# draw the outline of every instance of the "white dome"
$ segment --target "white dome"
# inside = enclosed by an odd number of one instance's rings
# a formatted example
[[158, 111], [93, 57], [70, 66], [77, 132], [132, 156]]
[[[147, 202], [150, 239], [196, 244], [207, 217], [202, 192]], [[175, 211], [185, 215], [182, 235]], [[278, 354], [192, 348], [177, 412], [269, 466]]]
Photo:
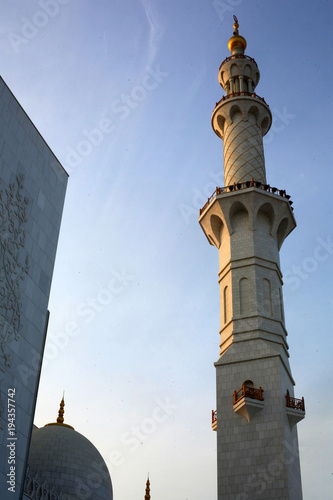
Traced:
[[63, 498], [70, 500], [113, 500], [112, 483], [107, 467], [101, 455], [91, 442], [71, 427], [64, 424], [50, 424], [42, 428], [35, 428], [32, 433], [28, 463], [32, 477], [37, 473], [41, 483], [45, 480], [50, 489], [54, 484], [55, 490], [63, 494]]

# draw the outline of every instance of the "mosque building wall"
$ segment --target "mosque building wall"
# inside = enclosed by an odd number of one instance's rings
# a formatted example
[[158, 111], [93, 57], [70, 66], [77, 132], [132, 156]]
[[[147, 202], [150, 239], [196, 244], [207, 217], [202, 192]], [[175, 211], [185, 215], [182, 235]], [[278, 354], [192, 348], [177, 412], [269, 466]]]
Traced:
[[34, 414], [48, 320], [48, 303], [68, 175], [2, 79], [0, 78], [0, 284], [0, 499], [7, 499], [9, 491], [11, 500], [21, 499], [25, 469]]

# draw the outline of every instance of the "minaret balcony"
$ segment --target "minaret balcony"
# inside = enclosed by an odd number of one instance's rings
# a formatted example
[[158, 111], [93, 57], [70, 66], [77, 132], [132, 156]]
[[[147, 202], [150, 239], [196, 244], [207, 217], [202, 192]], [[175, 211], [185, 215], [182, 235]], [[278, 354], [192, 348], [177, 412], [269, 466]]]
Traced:
[[231, 185], [223, 187], [216, 187], [216, 189], [213, 193], [207, 200], [205, 204], [200, 210], [200, 217], [206, 209], [215, 198], [220, 195], [254, 187], [262, 190], [282, 197], [287, 199], [289, 203], [291, 210], [293, 211], [292, 203], [293, 203], [290, 199], [290, 195], [287, 195], [285, 190], [279, 189], [275, 187], [272, 187], [268, 184], [263, 184], [260, 182], [253, 179], [243, 182], [235, 183]]
[[242, 387], [239, 391], [234, 391], [234, 405], [238, 402], [243, 398], [246, 397], [262, 401], [264, 400], [262, 393], [264, 392], [262, 388], [260, 386], [258, 389], [253, 387], [247, 386], [244, 383]]
[[243, 384], [242, 388], [238, 391], [234, 391], [234, 412], [246, 418], [249, 423], [255, 415], [264, 407], [264, 399], [262, 393], [264, 392], [261, 387], [257, 388], [251, 387]]
[[217, 410], [212, 410], [212, 429], [213, 431], [217, 431]]
[[237, 59], [246, 59], [257, 65], [255, 59], [247, 55], [239, 53], [240, 54], [235, 54], [225, 58], [223, 62], [221, 63], [220, 68], [226, 63], [232, 60]]
[[305, 415], [305, 406], [304, 397], [301, 398], [303, 399], [297, 399], [290, 396], [289, 391], [288, 389], [287, 391], [286, 398], [286, 402], [287, 414], [289, 422], [291, 428], [300, 421], [304, 419]]
[[237, 97], [241, 97], [245, 96], [246, 97], [250, 97], [259, 100], [265, 104], [267, 107], [268, 105], [263, 97], [261, 97], [254, 92], [248, 92], [244, 91], [238, 92], [233, 91], [235, 92], [230, 93], [227, 95], [222, 97], [215, 105], [214, 111], [221, 103], [222, 103], [228, 99], [230, 98]]

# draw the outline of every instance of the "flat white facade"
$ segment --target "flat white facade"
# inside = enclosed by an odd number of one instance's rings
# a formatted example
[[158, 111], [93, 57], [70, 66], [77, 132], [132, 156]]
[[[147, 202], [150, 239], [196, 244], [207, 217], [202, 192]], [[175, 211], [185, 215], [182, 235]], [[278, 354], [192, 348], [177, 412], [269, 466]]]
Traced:
[[[48, 302], [68, 176], [52, 152], [4, 82], [0, 79], [0, 287], [0, 475], [0, 499], [20, 499], [34, 414], [48, 319]], [[8, 489], [11, 485], [8, 473], [15, 474], [15, 491]]]

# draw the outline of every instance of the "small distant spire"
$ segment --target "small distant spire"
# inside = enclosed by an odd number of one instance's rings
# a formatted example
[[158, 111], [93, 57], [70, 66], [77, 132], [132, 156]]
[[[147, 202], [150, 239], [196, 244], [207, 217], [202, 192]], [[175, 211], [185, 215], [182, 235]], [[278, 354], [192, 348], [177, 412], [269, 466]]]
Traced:
[[64, 412], [64, 408], [65, 404], [64, 399], [64, 393], [62, 399], [60, 403], [60, 408], [58, 414], [57, 423], [63, 424], [64, 422], [64, 417], [63, 419]]
[[150, 492], [150, 486], [149, 475], [148, 473], [148, 478], [146, 484], [146, 488], [145, 495], [144, 499], [146, 500], [150, 500], [151, 499]]

